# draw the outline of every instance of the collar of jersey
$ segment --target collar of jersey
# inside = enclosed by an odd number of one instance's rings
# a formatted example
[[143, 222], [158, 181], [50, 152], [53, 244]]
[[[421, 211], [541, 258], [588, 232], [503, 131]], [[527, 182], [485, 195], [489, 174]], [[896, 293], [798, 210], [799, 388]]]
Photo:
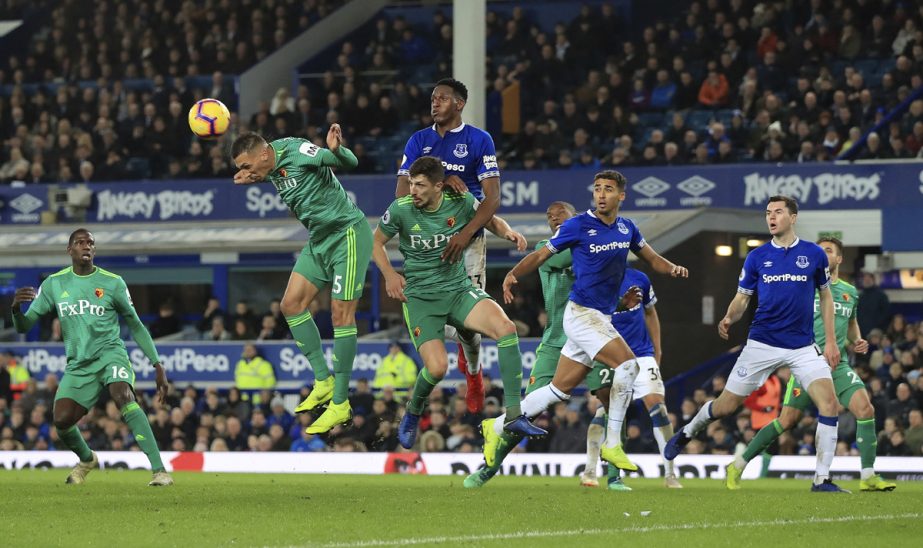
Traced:
[[[779, 245], [772, 239], [771, 238], [770, 242], [774, 248], [781, 249], [786, 249], [784, 246]], [[800, 238], [796, 236], [796, 238], [793, 242], [787, 249], [790, 249], [795, 247], [796, 245], [800, 243]]]
[[[465, 127], [466, 125], [463, 121], [458, 127], [451, 130], [449, 130], [449, 132], [454, 133], [458, 133], [462, 131]], [[434, 123], [432, 127], [430, 128], [434, 131], [437, 131], [437, 124]]]
[[608, 228], [610, 228], [615, 225], [620, 221], [620, 216], [616, 217], [612, 224], [608, 224], [597, 216], [595, 215], [595, 211], [588, 209], [587, 212], [591, 217]]
[[423, 208], [419, 209], [425, 214], [428, 214], [437, 213], [441, 208], [444, 203], [444, 192], [442, 196], [440, 199], [439, 204], [435, 209], [429, 210]]
[[95, 264], [92, 272], [86, 275], [80, 275], [75, 273], [72, 266], [69, 269], [71, 274], [72, 274], [77, 277], [84, 278], [90, 277], [91, 276], [98, 272], [98, 268]]

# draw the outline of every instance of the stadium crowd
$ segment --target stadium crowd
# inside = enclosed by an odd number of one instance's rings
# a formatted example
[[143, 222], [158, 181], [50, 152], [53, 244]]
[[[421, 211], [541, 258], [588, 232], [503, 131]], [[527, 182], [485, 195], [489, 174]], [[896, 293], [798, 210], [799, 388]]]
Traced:
[[[148, 393], [143, 396], [161, 450], [264, 451], [398, 451], [396, 428], [404, 409], [401, 402], [416, 373], [416, 366], [396, 343], [373, 381], [358, 380], [349, 400], [356, 416], [350, 426], [337, 428], [324, 438], [303, 433], [312, 420], [311, 414], [292, 415], [281, 394], [275, 391], [274, 366], [259, 355], [258, 344], [247, 344], [234, 372], [237, 386], [227, 391], [173, 386], [165, 407], [155, 403]], [[852, 356], [854, 368], [868, 388], [875, 410], [876, 429], [879, 433], [878, 454], [892, 456], [922, 455], [923, 437], [923, 322], [909, 323], [898, 313], [882, 329], [875, 327], [869, 331], [870, 353]], [[41, 381], [30, 377], [11, 353], [0, 353], [0, 450], [31, 449], [53, 449], [57, 435], [51, 424], [51, 409], [58, 379], [53, 373]], [[456, 387], [436, 387], [420, 426], [419, 451], [479, 452], [481, 441], [477, 428], [483, 418], [501, 414], [502, 391], [496, 383], [489, 383], [484, 414], [469, 414], [465, 404], [466, 383], [460, 382]], [[588, 394], [567, 404], [559, 404], [535, 422], [550, 432], [549, 437], [526, 441], [520, 450], [531, 452], [583, 452], [586, 447], [586, 430], [599, 402]], [[79, 425], [91, 448], [117, 450], [134, 448], [134, 442], [114, 403], [106, 395]], [[750, 408], [739, 415], [713, 424], [703, 436], [689, 445], [688, 453], [732, 454], [753, 438], [759, 427]], [[703, 404], [724, 390], [724, 378], [719, 375], [680, 402], [672, 402], [678, 411], [669, 415], [676, 428], [685, 425]], [[809, 413], [793, 431], [780, 437], [777, 454], [814, 454], [813, 434], [816, 416]], [[628, 453], [657, 453], [645, 413], [631, 412], [625, 434]], [[838, 455], [855, 455], [856, 421], [845, 409], [840, 415]], [[781, 393], [776, 395], [776, 401], [769, 404], [771, 414], [779, 411]], [[788, 378], [787, 369], [778, 373], [782, 387]], [[311, 391], [307, 385], [299, 392], [302, 399]]]
[[[497, 142], [501, 168], [537, 169], [604, 166], [827, 161], [847, 150], [923, 83], [923, 7], [888, 1], [816, 0], [798, 3], [706, 0], [681, 3], [683, 7], [634, 32], [609, 4], [574, 6], [574, 18], [543, 29], [519, 6], [506, 18], [496, 12], [487, 12], [489, 64], [488, 127]], [[227, 176], [226, 139], [210, 143], [192, 139], [185, 125], [186, 110], [196, 99], [211, 95], [235, 106], [234, 77], [342, 3], [334, 0], [253, 3], [244, 1], [196, 4], [174, 1], [116, 3], [109, 0], [84, 11], [80, 2], [65, 2], [54, 9], [23, 55], [11, 55], [0, 68], [0, 181], [44, 182]], [[377, 20], [372, 30], [346, 40], [323, 77], [307, 81], [293, 93], [283, 88], [248, 120], [238, 120], [233, 131], [257, 130], [271, 137], [299, 135], [321, 142], [324, 127], [336, 120], [346, 127], [360, 161], [357, 173], [391, 172], [402, 145], [413, 130], [431, 123], [426, 82], [450, 71], [452, 34], [450, 17], [435, 9], [430, 24], [413, 26], [401, 17]], [[905, 158], [923, 155], [923, 100], [915, 100], [904, 113], [871, 133], [858, 159]], [[502, 134], [500, 122], [504, 91], [518, 85], [523, 120], [515, 133]]]

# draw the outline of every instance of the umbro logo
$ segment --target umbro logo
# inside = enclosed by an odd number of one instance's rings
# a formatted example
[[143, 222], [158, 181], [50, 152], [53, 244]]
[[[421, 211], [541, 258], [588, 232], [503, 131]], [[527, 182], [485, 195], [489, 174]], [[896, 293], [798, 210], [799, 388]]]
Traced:
[[589, 229], [587, 232], [589, 236], [596, 236], [597, 234], [597, 230], [595, 229]]
[[772, 267], [773, 263], [772, 261], [766, 261], [762, 264], [765, 268], [769, 268]]

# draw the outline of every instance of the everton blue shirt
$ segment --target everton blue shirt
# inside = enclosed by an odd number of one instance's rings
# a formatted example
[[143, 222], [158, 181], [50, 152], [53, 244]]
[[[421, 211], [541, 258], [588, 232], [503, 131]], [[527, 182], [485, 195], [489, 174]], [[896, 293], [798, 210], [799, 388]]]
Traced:
[[657, 300], [651, 283], [647, 275], [638, 270], [630, 268], [626, 270], [618, 295], [623, 295], [630, 287], [635, 286], [640, 288], [643, 296], [641, 303], [628, 310], [612, 313], [612, 324], [623, 338], [636, 357], [654, 357], [654, 347], [645, 320], [645, 309], [653, 307]]
[[646, 245], [643, 237], [633, 221], [618, 216], [613, 224], [608, 225], [598, 218], [593, 211], [587, 211], [564, 222], [545, 246], [554, 254], [567, 249], [571, 249], [573, 270], [575, 277], [569, 299], [579, 305], [596, 309], [607, 315], [614, 313], [621, 296], [618, 292], [627, 267], [628, 250], [636, 253]]
[[473, 126], [462, 123], [459, 127], [446, 132], [444, 137], [440, 137], [435, 125], [418, 131], [412, 135], [406, 144], [401, 165], [397, 174], [409, 176], [409, 168], [414, 161], [423, 156], [434, 156], [441, 159], [447, 176], [456, 175], [464, 181], [470, 191], [479, 201], [483, 201], [484, 197], [481, 182], [487, 178], [500, 176], [493, 139], [487, 132]]
[[815, 289], [828, 288], [830, 281], [828, 258], [821, 247], [814, 243], [797, 239], [789, 248], [782, 247], [771, 241], [757, 248], [748, 254], [739, 279], [738, 292], [748, 295], [758, 294], [758, 304], [750, 329], [749, 338], [777, 348], [794, 349], [811, 345], [814, 341], [813, 326]]

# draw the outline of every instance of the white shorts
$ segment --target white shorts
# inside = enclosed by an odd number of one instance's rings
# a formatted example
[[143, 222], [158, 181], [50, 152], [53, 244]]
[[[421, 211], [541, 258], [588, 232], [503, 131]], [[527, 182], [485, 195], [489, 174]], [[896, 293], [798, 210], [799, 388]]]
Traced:
[[659, 366], [653, 357], [649, 356], [636, 358], [639, 366], [639, 373], [632, 387], [634, 399], [639, 399], [652, 394], [665, 395], [665, 387], [660, 372]]
[[568, 300], [563, 317], [563, 325], [567, 341], [561, 352], [563, 356], [580, 363], [591, 369], [593, 368], [593, 360], [603, 347], [611, 341], [620, 337], [618, 331], [612, 326], [611, 317], [598, 310], [581, 306]]
[[479, 236], [472, 238], [464, 253], [464, 261], [467, 275], [474, 285], [482, 290], [486, 289], [486, 236], [484, 232]]
[[747, 396], [764, 384], [770, 374], [780, 367], [789, 366], [792, 373], [801, 385], [806, 388], [817, 379], [832, 379], [830, 366], [816, 345], [812, 345], [796, 349], [788, 349], [775, 347], [749, 339], [738, 358], [726, 384], [726, 389], [739, 396]]

